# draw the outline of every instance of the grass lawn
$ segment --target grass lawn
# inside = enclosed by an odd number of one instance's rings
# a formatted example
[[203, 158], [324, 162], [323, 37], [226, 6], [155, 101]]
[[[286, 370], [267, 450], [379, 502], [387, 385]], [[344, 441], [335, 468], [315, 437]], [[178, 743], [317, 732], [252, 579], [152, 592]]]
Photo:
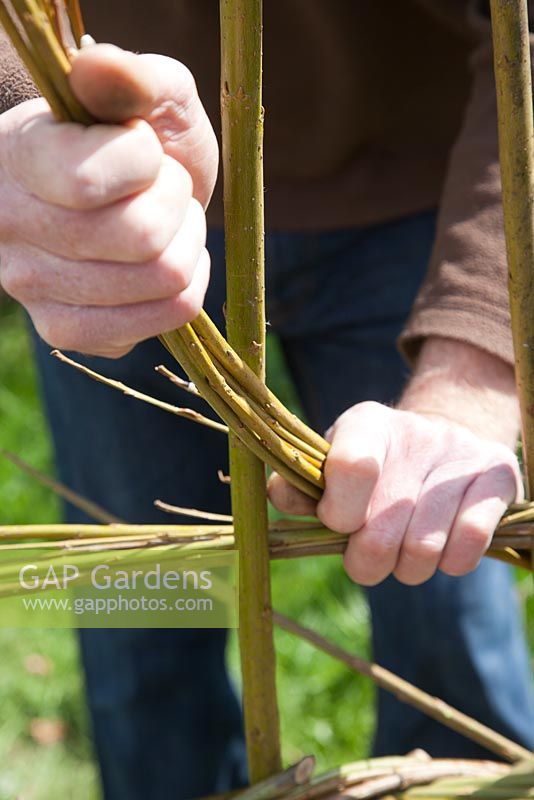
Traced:
[[[69, 631], [0, 629], [0, 800], [97, 800], [99, 792], [83, 698], [83, 682], [78, 659], [75, 634]], [[349, 673], [344, 667], [281, 632], [277, 636], [279, 682], [285, 759], [290, 761], [307, 752], [316, 753], [320, 769], [360, 757], [367, 753], [373, 724], [373, 690], [367, 681]], [[276, 563], [273, 569], [275, 605], [284, 612], [299, 619], [360, 654], [369, 653], [368, 610], [362, 593], [344, 577], [338, 557]], [[35, 378], [21, 314], [13, 305], [0, 305], [0, 447], [15, 452], [43, 471], [51, 471], [50, 446], [36, 393]], [[0, 524], [55, 521], [60, 511], [54, 497], [0, 458]], [[272, 374], [269, 382], [288, 404], [294, 402], [289, 381], [285, 375], [274, 343], [271, 347]], [[530, 641], [534, 645], [534, 602], [527, 599], [531, 579], [521, 576], [520, 586], [528, 616]], [[234, 640], [230, 649], [230, 663], [237, 676], [237, 648]]]

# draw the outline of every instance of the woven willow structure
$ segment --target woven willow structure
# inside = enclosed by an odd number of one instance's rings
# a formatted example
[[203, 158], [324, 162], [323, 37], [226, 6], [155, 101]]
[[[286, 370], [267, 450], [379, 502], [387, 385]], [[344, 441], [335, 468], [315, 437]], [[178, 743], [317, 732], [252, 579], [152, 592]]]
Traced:
[[[350, 654], [271, 609], [269, 559], [341, 553], [348, 538], [313, 523], [283, 522], [268, 528], [264, 464], [271, 466], [311, 498], [319, 499], [324, 485], [322, 471], [329, 444], [286, 409], [264, 383], [263, 181], [261, 163], [263, 124], [261, 94], [262, 0], [221, 0], [223, 153], [228, 286], [226, 340], [204, 312], [190, 324], [161, 337], [163, 344], [182, 366], [191, 381], [185, 388], [203, 396], [225, 424], [206, 419], [200, 413], [159, 402], [57, 355], [94, 378], [133, 397], [215, 429], [214, 435], [229, 433], [233, 517], [215, 524], [148, 526], [125, 524], [55, 483], [54, 488], [103, 524], [82, 526], [29, 526], [0, 528], [0, 548], [43, 547], [60, 558], [65, 549], [87, 552], [158, 546], [190, 552], [238, 547], [240, 558], [240, 640], [244, 693], [244, 708], [251, 786], [239, 794], [247, 800], [267, 800], [281, 796], [299, 800], [347, 792], [360, 799], [394, 794], [409, 798], [475, 796], [482, 798], [533, 798], [534, 770], [530, 752], [376, 665]], [[314, 779], [312, 756], [283, 771], [280, 750], [273, 636], [273, 623], [302, 638], [448, 726], [473, 739], [506, 760], [522, 764], [513, 768], [492, 762], [434, 761], [422, 753], [350, 764]], [[532, 96], [526, 3], [522, 0], [492, 0], [506, 239], [511, 278], [510, 296], [528, 488], [534, 486], [534, 420], [528, 409], [534, 407], [534, 363], [529, 355], [534, 344], [534, 257]], [[58, 120], [90, 125], [104, 120], [95, 120], [79, 103], [68, 84], [71, 61], [85, 33], [77, 0], [8, 0], [0, 3], [0, 20]], [[534, 504], [510, 507], [495, 534], [488, 555], [531, 569], [534, 544]], [[167, 376], [183, 388], [185, 383], [167, 371]]]

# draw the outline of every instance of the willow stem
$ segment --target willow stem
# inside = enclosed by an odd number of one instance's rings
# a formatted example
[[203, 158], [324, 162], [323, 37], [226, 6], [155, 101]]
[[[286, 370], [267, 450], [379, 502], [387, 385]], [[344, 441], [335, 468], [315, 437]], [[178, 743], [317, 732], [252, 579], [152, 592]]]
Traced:
[[[261, 380], [265, 377], [264, 240], [262, 150], [263, 146], [262, 71], [262, 0], [220, 0], [221, 34], [221, 110], [222, 114], [227, 295], [226, 313], [228, 338], [231, 346]], [[240, 626], [239, 631], [244, 700], [244, 716], [250, 780], [255, 783], [281, 771], [278, 709], [275, 678], [275, 657], [272, 622], [265, 468], [262, 462], [231, 433], [230, 438], [230, 455], [232, 507], [240, 565]]]
[[306, 425], [295, 415], [290, 412], [258, 377], [229, 345], [207, 314], [203, 310], [192, 324], [198, 336], [205, 340], [207, 349], [223, 364], [228, 371], [240, 384], [244, 393], [254, 398], [259, 403], [289, 432], [309, 443], [316, 450], [324, 455], [327, 454], [330, 446], [326, 440]]
[[60, 350], [53, 350], [51, 354], [63, 363], [72, 367], [78, 371], [96, 381], [121, 392], [126, 396], [136, 399], [158, 408], [172, 414], [224, 433], [228, 433], [228, 429], [226, 425], [206, 417], [193, 409], [178, 407], [155, 398], [132, 388], [121, 382], [106, 377], [66, 356]]
[[[283, 461], [267, 449], [259, 437], [243, 423], [238, 415], [210, 384], [206, 376], [195, 360], [200, 351], [191, 352], [185, 340], [184, 332], [188, 325], [183, 328], [164, 334], [160, 338], [168, 350], [179, 362], [190, 378], [200, 390], [203, 397], [249, 450], [260, 460], [268, 460], [269, 465], [281, 475], [307, 495], [315, 499], [320, 499], [322, 492], [320, 488], [314, 485], [297, 473]], [[213, 366], [210, 361], [210, 371]]]
[[273, 619], [279, 627], [307, 641], [316, 648], [344, 663], [350, 668], [370, 678], [379, 687], [394, 694], [400, 700], [418, 709], [447, 727], [461, 734], [503, 758], [513, 762], [532, 757], [530, 751], [452, 707], [443, 701], [419, 689], [385, 668], [347, 652], [337, 645], [325, 639], [314, 631], [276, 612]]
[[[509, 282], [509, 297], [515, 361], [515, 373], [521, 413], [521, 421], [527, 497], [531, 499], [534, 491], [534, 220], [534, 132], [529, 27], [527, 0], [491, 0], [491, 13], [493, 36], [495, 78], [496, 82], [502, 195]], [[534, 564], [534, 549], [531, 555]]]
[[43, 485], [52, 490], [55, 494], [68, 502], [91, 518], [107, 524], [121, 523], [123, 521], [97, 504], [80, 495], [62, 483], [41, 472], [18, 456], [7, 451], [1, 450], [0, 454], [20, 469]]

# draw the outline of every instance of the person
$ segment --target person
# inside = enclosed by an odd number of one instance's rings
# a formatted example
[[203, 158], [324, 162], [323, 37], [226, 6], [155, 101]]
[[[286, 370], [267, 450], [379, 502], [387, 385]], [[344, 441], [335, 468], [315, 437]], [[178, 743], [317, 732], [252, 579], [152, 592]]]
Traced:
[[[510, 572], [505, 565], [481, 557], [506, 506], [523, 495], [514, 451], [519, 424], [507, 303], [505, 258], [501, 216], [490, 27], [484, 3], [456, 0], [273, 2], [265, 8], [267, 291], [269, 321], [279, 336], [306, 413], [315, 428], [328, 431], [332, 446], [325, 468], [326, 491], [315, 512], [331, 529], [352, 533], [343, 562], [350, 577], [368, 588], [376, 661], [530, 748], [534, 748], [534, 712], [528, 658]], [[6, 290], [28, 310], [37, 331], [35, 347], [62, 480], [124, 519], [139, 522], [166, 521], [152, 503], [156, 497], [220, 512], [229, 509], [228, 490], [215, 473], [226, 465], [225, 438], [167, 417], [92, 383], [48, 357], [49, 345], [84, 354], [96, 369], [170, 401], [176, 396], [152, 368], [167, 357], [153, 336], [192, 320], [203, 304], [222, 326], [224, 263], [220, 191], [212, 197], [217, 175], [218, 61], [217, 2], [155, 2], [149, 6], [116, 0], [112, 8], [96, 0], [86, 9], [89, 32], [131, 50], [161, 53], [136, 55], [106, 44], [85, 48], [75, 59], [70, 82], [82, 103], [105, 124], [88, 128], [55, 123], [4, 40], [1, 48], [0, 187], [1, 280]], [[106, 799], [185, 798], [226, 790], [246, 781], [240, 710], [225, 670], [223, 631], [87, 630], [80, 633], [90, 707]], [[486, 756], [487, 752], [381, 692], [374, 753], [402, 753], [418, 746], [437, 756]], [[270, 482], [270, 498], [283, 512], [309, 512], [309, 503], [276, 475]], [[396, 337], [413, 371], [410, 378], [395, 345]], [[70, 522], [87, 521], [78, 510], [68, 508]]]

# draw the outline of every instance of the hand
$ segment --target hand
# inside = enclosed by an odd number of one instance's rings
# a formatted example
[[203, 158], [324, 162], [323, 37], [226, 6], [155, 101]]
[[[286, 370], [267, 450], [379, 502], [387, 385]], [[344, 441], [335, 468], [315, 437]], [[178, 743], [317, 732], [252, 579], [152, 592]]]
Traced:
[[[518, 415], [512, 371], [508, 365], [466, 344], [431, 339], [422, 355], [418, 371], [402, 401], [403, 409], [393, 409], [371, 402], [360, 403], [340, 416], [327, 435], [332, 444], [325, 466], [325, 492], [315, 510], [304, 496], [277, 476], [271, 478], [269, 493], [274, 504], [285, 513], [315, 513], [328, 529], [351, 534], [344, 558], [345, 569], [352, 579], [363, 585], [375, 585], [392, 573], [404, 584], [416, 585], [429, 579], [438, 568], [449, 575], [462, 575], [476, 568], [507, 505], [523, 496], [518, 464], [510, 445], [516, 440]], [[487, 432], [496, 439], [481, 438]]]
[[218, 153], [215, 136], [197, 94], [194, 81], [186, 67], [167, 57], [152, 55], [134, 55], [107, 44], [84, 48], [73, 63], [71, 84], [80, 101], [99, 119], [121, 124], [102, 124], [85, 128], [76, 124], [55, 122], [44, 100], [28, 101], [0, 116], [0, 280], [6, 291], [27, 308], [40, 335], [53, 347], [116, 358], [128, 352], [137, 342], [191, 321], [201, 309], [210, 274], [204, 211], [216, 180]]

